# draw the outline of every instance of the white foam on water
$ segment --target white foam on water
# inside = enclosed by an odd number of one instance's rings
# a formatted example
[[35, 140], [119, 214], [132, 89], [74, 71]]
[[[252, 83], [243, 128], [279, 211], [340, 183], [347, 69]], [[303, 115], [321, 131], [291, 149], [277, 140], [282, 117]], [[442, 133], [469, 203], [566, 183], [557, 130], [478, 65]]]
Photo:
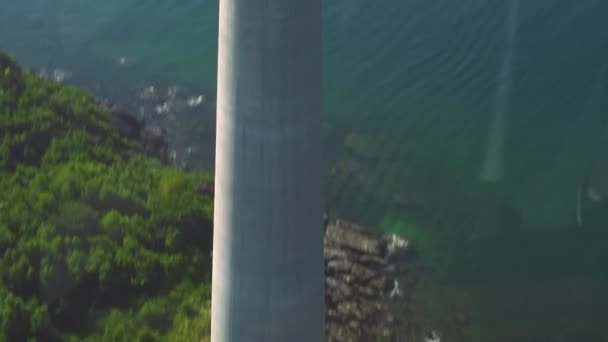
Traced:
[[441, 342], [441, 340], [438, 333], [436, 331], [432, 330], [427, 337], [424, 338], [425, 342]]
[[402, 295], [402, 291], [401, 291], [399, 282], [395, 279], [393, 283], [393, 286], [390, 292], [389, 291], [389, 296], [390, 298], [397, 297], [401, 297]]
[[509, 6], [509, 13], [507, 21], [507, 47], [501, 67], [497, 76], [498, 86], [496, 90], [491, 123], [489, 132], [488, 143], [480, 177], [482, 181], [491, 182], [495, 182], [501, 180], [503, 176], [505, 147], [508, 123], [508, 119], [509, 103], [512, 85], [512, 71], [519, 17], [519, 0], [511, 0]]

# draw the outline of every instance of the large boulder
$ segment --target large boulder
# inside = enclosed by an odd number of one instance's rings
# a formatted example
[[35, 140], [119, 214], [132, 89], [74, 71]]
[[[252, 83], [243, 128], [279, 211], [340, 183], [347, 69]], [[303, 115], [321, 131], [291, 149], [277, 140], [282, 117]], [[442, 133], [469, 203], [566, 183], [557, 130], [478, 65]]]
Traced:
[[159, 158], [163, 163], [167, 164], [169, 159], [168, 156], [168, 150], [167, 133], [166, 129], [159, 127], [146, 127], [143, 119], [138, 119], [127, 111], [113, 104], [106, 102], [107, 114], [108, 120], [112, 128], [123, 137], [138, 141], [143, 145], [144, 152], [149, 155]]
[[123, 109], [113, 104], [109, 104], [107, 107], [107, 117], [112, 128], [118, 133], [122, 136], [127, 138], [134, 139], [138, 139], [140, 135], [141, 130], [143, 129], [145, 124], [144, 121], [135, 117], [130, 113]]
[[340, 246], [340, 248], [353, 251], [362, 255], [370, 255], [382, 257], [386, 255], [387, 249], [386, 241], [373, 236], [367, 232], [365, 228], [350, 222], [342, 220], [338, 220], [326, 231], [326, 243], [330, 246]]

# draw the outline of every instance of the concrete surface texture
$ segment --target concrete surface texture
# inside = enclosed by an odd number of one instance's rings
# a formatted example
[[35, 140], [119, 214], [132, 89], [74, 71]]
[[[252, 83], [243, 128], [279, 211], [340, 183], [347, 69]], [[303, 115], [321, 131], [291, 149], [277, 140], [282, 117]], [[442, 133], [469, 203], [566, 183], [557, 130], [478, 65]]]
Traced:
[[321, 146], [321, 0], [221, 0], [220, 9], [214, 226], [211, 340], [215, 342], [234, 341], [322, 341], [324, 337], [324, 285], [322, 216], [324, 205]]

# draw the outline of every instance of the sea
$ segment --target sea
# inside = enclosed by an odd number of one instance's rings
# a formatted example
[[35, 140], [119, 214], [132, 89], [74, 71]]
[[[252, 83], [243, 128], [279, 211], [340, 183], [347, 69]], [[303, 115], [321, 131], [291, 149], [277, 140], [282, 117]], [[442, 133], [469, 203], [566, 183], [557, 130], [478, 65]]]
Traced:
[[[608, 206], [604, 200], [608, 192], [608, 2], [600, 0], [386, 0], [377, 2], [360, 0], [323, 0], [323, 99], [327, 205], [330, 216], [351, 220], [382, 234], [396, 233], [411, 241], [417, 251], [406, 276], [415, 279], [415, 318], [446, 341], [608, 341]], [[127, 108], [150, 124], [167, 128], [174, 162], [185, 167], [213, 172], [218, 29], [218, 0], [20, 0], [4, 0], [0, 8], [0, 48], [13, 54], [23, 66], [64, 82], [80, 86]]]

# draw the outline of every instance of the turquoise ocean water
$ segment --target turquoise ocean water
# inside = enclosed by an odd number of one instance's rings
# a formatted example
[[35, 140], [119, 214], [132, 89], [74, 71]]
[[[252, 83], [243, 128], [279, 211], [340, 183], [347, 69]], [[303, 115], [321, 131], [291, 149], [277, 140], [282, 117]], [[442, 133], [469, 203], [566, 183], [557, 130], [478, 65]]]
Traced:
[[[608, 19], [608, 2], [597, 0], [537, 0], [391, 1], [333, 0], [324, 2], [324, 102], [328, 168], [328, 200], [331, 214], [360, 222], [379, 232], [398, 232], [413, 240], [420, 250], [416, 298], [420, 319], [445, 334], [447, 341], [608, 341], [608, 267], [608, 220], [602, 221], [602, 207], [579, 195], [587, 173], [597, 160], [608, 159]], [[3, 5], [0, 11], [0, 48], [13, 53], [25, 66], [66, 71], [72, 81], [145, 114], [148, 120], [171, 126], [172, 142], [178, 154], [191, 158], [193, 167], [213, 169], [213, 105], [177, 110], [172, 114], [153, 114], [154, 104], [145, 103], [135, 94], [147, 85], [183, 87], [185, 97], [203, 94], [209, 99], [214, 97], [217, 57], [218, 2], [206, 0], [108, 0], [101, 2], [66, 0], [26, 0]]]

